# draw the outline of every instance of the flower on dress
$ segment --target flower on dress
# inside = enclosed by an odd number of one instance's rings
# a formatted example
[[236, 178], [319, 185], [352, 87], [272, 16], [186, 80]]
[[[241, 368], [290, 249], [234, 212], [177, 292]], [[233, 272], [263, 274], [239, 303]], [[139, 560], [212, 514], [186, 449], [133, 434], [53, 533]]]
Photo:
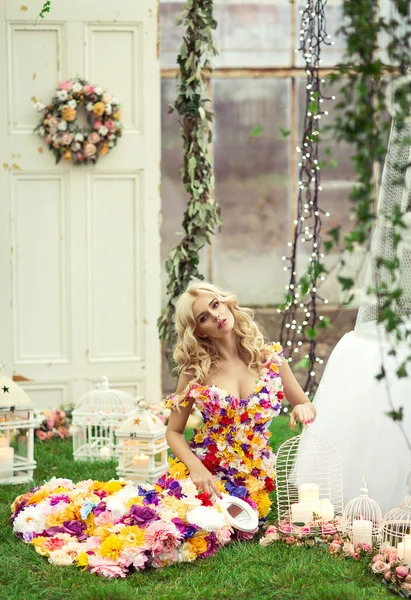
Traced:
[[182, 536], [181, 535], [174, 523], [165, 523], [161, 521], [152, 522], [147, 528], [146, 531], [145, 543], [147, 547], [153, 554], [153, 556], [165, 552], [169, 552], [175, 548]]

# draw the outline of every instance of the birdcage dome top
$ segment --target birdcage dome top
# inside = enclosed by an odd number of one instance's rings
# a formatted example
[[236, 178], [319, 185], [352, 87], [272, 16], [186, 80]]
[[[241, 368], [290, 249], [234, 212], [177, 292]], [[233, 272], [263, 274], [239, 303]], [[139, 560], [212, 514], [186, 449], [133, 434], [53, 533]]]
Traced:
[[6, 376], [2, 373], [3, 366], [0, 362], [0, 408], [18, 407], [19, 408], [32, 408], [33, 403], [25, 391], [14, 381]]
[[128, 436], [132, 433], [138, 435], [156, 434], [158, 433], [165, 432], [166, 427], [159, 417], [156, 416], [153, 412], [149, 410], [147, 402], [143, 399], [139, 400], [137, 409], [124, 422], [116, 432], [116, 435]]
[[126, 415], [132, 412], [136, 407], [136, 402], [135, 398], [126, 392], [109, 387], [108, 379], [105, 375], [95, 389], [88, 392], [81, 396], [76, 403], [73, 415], [86, 414], [92, 414], [96, 413], [110, 415]]

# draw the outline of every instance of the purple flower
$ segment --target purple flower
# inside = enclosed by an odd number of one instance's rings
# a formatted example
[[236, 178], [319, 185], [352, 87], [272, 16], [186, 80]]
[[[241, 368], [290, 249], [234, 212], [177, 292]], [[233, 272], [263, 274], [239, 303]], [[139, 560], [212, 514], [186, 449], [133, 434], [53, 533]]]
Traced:
[[170, 496], [174, 496], [179, 499], [180, 499], [182, 495], [182, 491], [180, 483], [176, 480], [172, 480], [168, 487], [168, 493]]
[[137, 525], [141, 527], [146, 527], [154, 521], [159, 520], [159, 517], [156, 512], [151, 507], [145, 506], [133, 505], [130, 510], [129, 516], [124, 518], [124, 522], [131, 525]]
[[255, 477], [258, 477], [260, 473], [260, 469], [254, 468], [253, 468], [251, 472], [251, 475]]
[[87, 526], [84, 522], [76, 520], [71, 520], [63, 522], [63, 527], [65, 532], [77, 537], [78, 541], [82, 541], [88, 537], [84, 532]]
[[207, 542], [207, 550], [201, 555], [201, 558], [206, 558], [214, 554], [218, 551], [219, 547], [219, 546], [215, 533], [210, 533], [205, 539]]
[[60, 502], [70, 503], [70, 499], [67, 494], [57, 494], [59, 495], [52, 496], [50, 499], [50, 505], [53, 506], [57, 505]]
[[244, 486], [237, 486], [228, 481], [226, 483], [226, 488], [229, 494], [236, 497], [243, 498], [247, 496], [248, 492], [247, 488]]
[[184, 539], [188, 539], [193, 537], [195, 534], [200, 528], [194, 525], [188, 524], [186, 525], [182, 520], [178, 518], [176, 518], [172, 519], [172, 521], [176, 526], [179, 531], [184, 537]]
[[143, 499], [144, 504], [152, 504], [157, 505], [159, 504], [158, 493], [157, 491], [151, 489], [149, 490], [145, 490], [140, 486], [138, 486], [138, 495], [144, 497], [144, 501]]
[[242, 449], [245, 453], [247, 453], [251, 446], [249, 444], [245, 444], [245, 443], [241, 445]]
[[24, 532], [22, 535], [22, 537], [26, 543], [27, 543], [31, 542], [34, 536], [34, 533], [32, 532]]
[[101, 501], [93, 510], [94, 517], [95, 516], [97, 516], [106, 511], [106, 503], [103, 501]]

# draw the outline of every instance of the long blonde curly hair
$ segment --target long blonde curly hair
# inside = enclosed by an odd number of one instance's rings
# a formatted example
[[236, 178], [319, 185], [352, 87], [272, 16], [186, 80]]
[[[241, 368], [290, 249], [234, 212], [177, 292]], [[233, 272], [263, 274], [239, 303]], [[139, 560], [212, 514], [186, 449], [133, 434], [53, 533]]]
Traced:
[[225, 303], [234, 316], [234, 330], [236, 337], [238, 354], [250, 369], [259, 368], [264, 357], [264, 351], [267, 347], [262, 333], [253, 319], [254, 313], [251, 309], [239, 306], [237, 297], [231, 293], [220, 289], [211, 283], [203, 282], [196, 282], [190, 284], [177, 300], [176, 307], [176, 324], [177, 340], [173, 354], [174, 359], [177, 365], [176, 369], [178, 373], [185, 373], [191, 376], [194, 383], [205, 383], [210, 370], [218, 368], [220, 358], [212, 342], [205, 338], [200, 338], [195, 331], [196, 325], [193, 310], [194, 300], [201, 294], [205, 292], [211, 293], [221, 302]]

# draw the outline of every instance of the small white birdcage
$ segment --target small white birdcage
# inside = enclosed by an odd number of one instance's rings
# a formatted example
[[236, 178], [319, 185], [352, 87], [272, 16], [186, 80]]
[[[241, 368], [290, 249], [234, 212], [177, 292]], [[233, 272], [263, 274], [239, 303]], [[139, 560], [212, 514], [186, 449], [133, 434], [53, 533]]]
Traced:
[[383, 547], [392, 547], [397, 548], [397, 552], [398, 558], [404, 560], [408, 567], [411, 567], [411, 473], [408, 479], [408, 494], [398, 508], [395, 508], [387, 512], [383, 519], [382, 523], [380, 540]]
[[123, 424], [115, 433], [117, 438], [117, 446], [116, 451], [119, 461], [117, 472], [118, 476], [137, 482], [155, 482], [167, 467], [167, 451], [168, 447], [165, 437], [166, 428], [161, 419], [148, 409], [147, 401], [141, 399], [138, 404], [138, 409]]
[[311, 433], [306, 427], [302, 435], [291, 438], [281, 445], [277, 454], [276, 473], [277, 504], [279, 521], [285, 521], [301, 526], [316, 522], [322, 526], [330, 521], [336, 522], [337, 518], [341, 519], [343, 507], [343, 480], [341, 460], [333, 446], [327, 441]]
[[343, 522], [343, 532], [349, 535], [354, 545], [361, 543], [366, 543], [371, 545], [378, 542], [380, 537], [382, 518], [381, 510], [377, 502], [368, 496], [368, 491], [365, 478], [363, 478], [359, 496], [349, 501], [344, 510], [342, 524]]
[[85, 460], [108, 459], [114, 455], [116, 441], [114, 433], [122, 424], [136, 409], [136, 399], [129, 394], [123, 391], [109, 388], [107, 377], [103, 377], [97, 388], [83, 395], [78, 401], [72, 413], [73, 458], [77, 460]]
[[[16, 382], [0, 374], [0, 479], [0, 483], [18, 484], [30, 481], [33, 477], [33, 472], [37, 466], [34, 457], [34, 430], [36, 426], [36, 421], [34, 417], [34, 406], [28, 395]], [[0, 373], [3, 367], [0, 362]]]

